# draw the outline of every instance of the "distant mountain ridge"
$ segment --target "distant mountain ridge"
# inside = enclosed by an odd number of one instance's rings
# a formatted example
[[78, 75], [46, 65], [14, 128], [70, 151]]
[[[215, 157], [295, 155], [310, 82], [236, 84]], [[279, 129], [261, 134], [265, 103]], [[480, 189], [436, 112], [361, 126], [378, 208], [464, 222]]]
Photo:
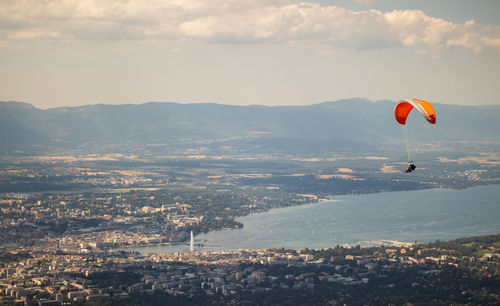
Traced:
[[[85, 143], [104, 144], [142, 145], [188, 141], [215, 143], [221, 146], [244, 143], [264, 151], [266, 148], [280, 150], [303, 150], [302, 146], [308, 146], [315, 150], [318, 145], [324, 144], [326, 150], [342, 151], [347, 150], [367, 150], [401, 138], [401, 132], [393, 117], [394, 101], [383, 100], [374, 102], [359, 97], [305, 106], [239, 106], [208, 103], [186, 104], [167, 102], [152, 102], [136, 105], [90, 105], [75, 107], [62, 107], [43, 110], [22, 102], [0, 102], [0, 152], [4, 153], [40, 146], [65, 147], [75, 147]], [[436, 104], [437, 125], [422, 132], [425, 138], [431, 140], [463, 141], [500, 140], [500, 106], [465, 106]]]

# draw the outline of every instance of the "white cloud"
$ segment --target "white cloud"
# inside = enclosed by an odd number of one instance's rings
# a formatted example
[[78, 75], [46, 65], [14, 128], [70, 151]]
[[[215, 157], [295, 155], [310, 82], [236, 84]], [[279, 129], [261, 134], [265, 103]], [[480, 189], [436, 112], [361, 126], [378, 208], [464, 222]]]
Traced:
[[224, 43], [256, 43], [260, 42], [275, 43], [297, 42], [331, 45], [337, 47], [357, 50], [404, 46], [417, 49], [440, 50], [451, 48], [462, 48], [477, 53], [488, 49], [499, 52], [500, 26], [480, 25], [470, 21], [460, 24], [429, 16], [418, 10], [396, 10], [384, 13], [378, 10], [352, 11], [337, 6], [322, 6], [317, 3], [296, 3], [292, 1], [238, 0], [229, 1], [223, 0], [200, 1], [192, 0], [156, 0], [150, 1], [132, 0], [6, 0], [0, 3], [0, 31], [9, 41], [39, 39], [62, 40], [103, 40], [125, 40], [154, 41], [188, 39]]

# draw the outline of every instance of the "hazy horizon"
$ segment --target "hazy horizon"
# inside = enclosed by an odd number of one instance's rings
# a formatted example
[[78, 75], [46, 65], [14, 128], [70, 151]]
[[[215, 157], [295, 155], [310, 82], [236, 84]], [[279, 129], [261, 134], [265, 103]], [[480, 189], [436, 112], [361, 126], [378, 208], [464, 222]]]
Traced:
[[498, 105], [500, 74], [500, 2], [491, 0], [461, 1], [330, 0], [301, 1], [289, 0], [265, 1], [155, 1], [151, 2], [111, 0], [106, 2], [88, 1], [83, 4], [76, 0], [61, 2], [54, 0], [41, 3], [36, 1], [10, 1], [0, 3], [0, 100], [23, 101], [44, 109], [56, 107], [98, 104], [137, 104], [149, 101], [172, 101], [178, 103], [213, 103], [233, 105], [307, 105], [353, 97], [364, 97], [370, 100], [394, 100], [407, 97], [419, 97], [436, 103], [466, 105]]
[[[332, 103], [355, 100], [359, 99], [369, 101], [367, 102], [374, 103], [387, 101], [391, 101], [396, 104], [399, 99], [408, 98], [410, 97], [400, 97], [396, 99], [384, 99], [372, 100], [362, 97], [348, 97], [335, 100], [321, 101], [303, 104], [279, 104], [275, 105], [255, 104], [238, 104], [222, 103], [215, 101], [145, 101], [125, 103], [108, 103], [104, 102], [100, 103], [92, 103], [77, 105], [62, 105], [45, 107], [39, 106], [29, 101], [3, 100], [0, 100], [0, 103], [25, 103], [33, 106], [38, 109], [45, 110], [60, 108], [73, 108], [102, 105], [106, 106], [143, 105], [151, 103], [169, 103], [186, 105], [193, 104], [211, 104], [225, 106], [240, 106], [245, 107], [252, 106], [275, 107], [313, 106], [325, 103]], [[454, 106], [476, 106], [480, 107], [485, 106], [500, 106], [500, 104], [473, 104], [465, 105], [449, 103], [445, 103], [438, 101], [432, 101], [433, 105], [440, 104]]]

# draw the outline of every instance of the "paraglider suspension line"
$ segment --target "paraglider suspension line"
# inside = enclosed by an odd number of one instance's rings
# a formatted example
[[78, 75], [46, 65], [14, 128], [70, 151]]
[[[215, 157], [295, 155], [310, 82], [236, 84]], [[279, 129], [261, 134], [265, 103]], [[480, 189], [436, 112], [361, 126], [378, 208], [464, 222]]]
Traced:
[[408, 158], [409, 163], [413, 162], [413, 158], [414, 158], [413, 154], [414, 146], [414, 133], [410, 118], [409, 117], [405, 125], [400, 125], [404, 140]]

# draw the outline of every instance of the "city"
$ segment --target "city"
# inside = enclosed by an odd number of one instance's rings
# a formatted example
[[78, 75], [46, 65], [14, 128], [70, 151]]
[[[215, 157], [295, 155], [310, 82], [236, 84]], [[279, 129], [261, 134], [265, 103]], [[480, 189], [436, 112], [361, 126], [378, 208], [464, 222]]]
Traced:
[[500, 305], [500, 25], [500, 0], [438, 0], [154, 0], [0, 0], [0, 305], [58, 305], [204, 305], [379, 305], [383, 306], [448, 305]]
[[1, 303], [52, 305], [82, 303], [117, 304], [165, 303], [169, 302], [198, 304], [215, 303], [254, 303], [271, 304], [279, 299], [281, 304], [287, 302], [314, 304], [335, 304], [368, 302], [372, 303], [395, 304], [410, 302], [416, 298], [422, 303], [445, 304], [497, 304], [500, 300], [498, 292], [498, 282], [500, 270], [500, 234], [452, 241], [370, 248], [350, 247], [337, 247], [329, 249], [296, 251], [283, 249], [194, 252], [143, 255], [129, 252], [73, 251], [34, 249], [28, 251], [3, 253], [0, 273], [0, 299]]
[[[78, 304], [152, 304], [172, 302], [193, 304], [218, 303], [252, 303], [259, 299], [264, 303], [283, 303], [311, 298], [308, 292], [314, 292], [314, 299], [303, 302], [309, 304], [359, 303], [363, 300], [370, 300], [374, 303], [410, 303], [414, 292], [421, 302], [423, 292], [429, 303], [467, 303], [496, 304], [499, 300], [497, 289], [500, 264], [498, 235], [474, 238], [458, 242], [412, 243], [371, 247], [348, 245], [319, 250], [262, 249], [258, 250], [206, 251], [198, 242], [194, 251], [181, 253], [143, 254], [133, 251], [135, 247], [162, 245], [187, 245], [191, 236], [210, 231], [245, 227], [235, 218], [276, 208], [319, 202], [339, 194], [360, 193], [421, 188], [489, 184], [499, 171], [495, 157], [482, 155], [464, 165], [462, 170], [446, 171], [449, 160], [442, 161], [419, 185], [405, 181], [403, 176], [395, 173], [387, 158], [341, 158], [337, 161], [313, 161], [297, 163], [293, 160], [265, 161], [262, 169], [255, 161], [250, 169], [237, 159], [209, 159], [203, 164], [186, 159], [172, 162], [166, 167], [152, 167], [153, 162], [144, 161], [121, 165], [99, 164], [81, 157], [71, 162], [52, 159], [36, 163], [30, 157], [4, 167], [4, 186], [23, 189], [19, 192], [5, 192], [1, 194], [0, 252], [1, 302], [9, 304], [41, 305]], [[57, 182], [58, 191], [25, 192], [31, 189], [45, 188], [43, 179]], [[401, 295], [387, 295], [395, 289], [404, 291], [405, 301]], [[31, 179], [29, 184], [17, 186], [8, 182], [22, 182]], [[483, 162], [489, 162], [489, 169], [482, 167]], [[388, 184], [387, 175], [395, 178]], [[328, 163], [331, 171], [323, 166]]]

